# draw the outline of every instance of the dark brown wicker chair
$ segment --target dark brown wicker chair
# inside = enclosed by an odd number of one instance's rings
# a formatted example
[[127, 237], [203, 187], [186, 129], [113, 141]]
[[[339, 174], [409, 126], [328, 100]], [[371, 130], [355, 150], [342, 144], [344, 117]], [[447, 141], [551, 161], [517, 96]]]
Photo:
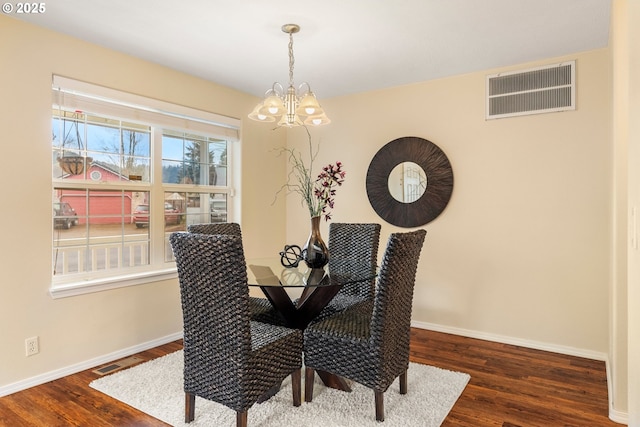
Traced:
[[249, 315], [249, 298], [246, 268], [241, 237], [228, 235], [209, 235], [180, 232], [171, 234], [170, 240], [175, 256], [179, 278], [184, 325], [184, 366], [185, 422], [193, 421], [195, 414], [195, 396], [218, 402], [236, 411], [237, 426], [247, 426], [247, 410], [264, 395], [290, 374], [293, 384], [293, 404], [298, 407], [301, 402], [302, 331], [251, 321]]
[[[381, 224], [369, 223], [331, 223], [329, 227], [329, 272], [338, 274], [345, 273], [366, 276], [376, 270]], [[375, 279], [365, 282], [356, 282], [343, 286], [337, 294], [314, 320], [316, 322], [355, 305], [364, 305], [370, 309], [372, 305], [375, 287]]]
[[306, 370], [305, 383], [305, 400], [311, 403], [313, 394], [313, 383], [315, 370], [327, 371], [352, 380], [373, 389], [375, 396], [376, 420], [384, 422], [384, 410], [383, 399], [384, 393], [396, 378], [400, 376], [400, 394], [407, 393], [407, 372], [409, 364], [409, 351], [410, 327], [413, 293], [418, 262], [426, 233], [425, 229], [411, 232], [390, 234], [379, 274], [372, 313], [355, 306], [307, 327], [304, 333], [304, 354]]
[[202, 223], [200, 224], [191, 224], [187, 226], [187, 231], [191, 233], [202, 234], [217, 234], [228, 235], [241, 236], [241, 229], [239, 223]]
[[[253, 297], [249, 297], [250, 316], [252, 320], [258, 321], [266, 323], [284, 326], [286, 322], [284, 318], [273, 306], [266, 298]], [[191, 233], [231, 235], [242, 237], [241, 228], [238, 223], [202, 223], [200, 224], [192, 224], [187, 226], [187, 231]]]

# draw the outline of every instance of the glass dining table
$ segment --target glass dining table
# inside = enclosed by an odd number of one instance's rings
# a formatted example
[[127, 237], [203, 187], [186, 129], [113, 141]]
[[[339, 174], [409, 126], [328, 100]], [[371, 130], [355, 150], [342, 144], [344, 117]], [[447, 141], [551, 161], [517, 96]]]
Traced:
[[362, 282], [369, 282], [376, 277], [376, 271], [365, 272], [332, 271], [328, 265], [320, 269], [312, 269], [307, 267], [305, 263], [301, 262], [295, 266], [283, 266], [278, 257], [248, 260], [247, 265], [248, 280], [251, 287], [259, 287], [270, 302], [283, 316], [288, 327], [303, 329], [319, 314], [344, 285]]
[[[315, 318], [334, 297], [344, 285], [362, 282], [367, 283], [376, 277], [377, 271], [364, 272], [332, 271], [328, 265], [320, 269], [309, 269], [303, 261], [296, 266], [283, 266], [278, 257], [273, 258], [249, 259], [247, 263], [248, 282], [250, 287], [259, 287], [276, 310], [282, 314], [287, 326], [292, 328], [303, 329]], [[316, 371], [326, 386], [346, 391], [351, 391], [349, 384], [342, 378], [324, 371]]]

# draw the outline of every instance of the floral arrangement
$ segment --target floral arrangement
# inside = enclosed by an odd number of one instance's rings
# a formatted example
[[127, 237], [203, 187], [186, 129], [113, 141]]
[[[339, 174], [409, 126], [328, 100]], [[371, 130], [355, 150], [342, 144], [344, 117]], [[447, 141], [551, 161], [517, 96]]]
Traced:
[[[314, 195], [317, 200], [316, 211], [316, 215], [322, 213], [327, 221], [331, 219], [330, 209], [334, 209], [334, 198], [336, 191], [333, 187], [342, 185], [346, 172], [342, 170], [342, 163], [337, 161], [335, 165], [331, 164], [324, 167], [315, 182]], [[310, 206], [310, 214], [314, 216], [311, 209]]]
[[343, 169], [342, 163], [338, 161], [334, 164], [330, 164], [322, 168], [322, 172], [314, 179], [311, 174], [313, 163], [317, 155], [317, 149], [314, 154], [311, 141], [311, 137], [307, 128], [307, 132], [309, 139], [309, 166], [306, 165], [301, 153], [292, 149], [282, 148], [281, 151], [288, 154], [288, 159], [292, 167], [288, 177], [287, 182], [276, 194], [286, 188], [289, 192], [298, 192], [301, 196], [302, 202], [306, 204], [309, 211], [310, 217], [320, 216], [324, 216], [326, 221], [331, 220], [331, 211], [334, 207], [334, 197], [336, 193], [336, 187], [341, 186], [343, 184], [346, 173]]

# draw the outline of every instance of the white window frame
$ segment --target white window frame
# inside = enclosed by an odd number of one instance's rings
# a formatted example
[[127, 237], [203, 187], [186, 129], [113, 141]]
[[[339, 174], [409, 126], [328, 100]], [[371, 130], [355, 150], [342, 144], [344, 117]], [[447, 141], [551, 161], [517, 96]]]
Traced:
[[[240, 120], [140, 96], [59, 76], [53, 75], [53, 106], [60, 105], [69, 108], [144, 123], [154, 127], [218, 137], [227, 141], [227, 188], [213, 187], [207, 191], [227, 194], [227, 222], [235, 221], [234, 208], [238, 203], [234, 198], [239, 181], [240, 171], [235, 170], [240, 163], [235, 159], [240, 154], [239, 132]], [[163, 221], [151, 221], [149, 230], [151, 243], [149, 265], [138, 267], [68, 275], [52, 275], [50, 293], [53, 298], [58, 298], [177, 278], [175, 262], [165, 262], [164, 254], [165, 239]], [[202, 191], [202, 185], [164, 184], [162, 180], [162, 131], [151, 133], [151, 177], [149, 182], [133, 182], [116, 184], [83, 182], [82, 188], [98, 188], [102, 190], [127, 188], [133, 191], [148, 191], [152, 200], [163, 197], [164, 191]], [[78, 188], [78, 183], [52, 178], [51, 188]], [[162, 208], [156, 209], [159, 204], [155, 203], [150, 213], [151, 217], [163, 218]]]

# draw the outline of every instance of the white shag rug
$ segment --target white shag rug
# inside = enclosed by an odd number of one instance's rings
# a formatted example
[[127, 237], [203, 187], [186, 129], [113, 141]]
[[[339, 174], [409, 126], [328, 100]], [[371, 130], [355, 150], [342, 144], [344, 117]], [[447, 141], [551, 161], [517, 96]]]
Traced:
[[[426, 365], [411, 363], [408, 372], [408, 394], [399, 395], [398, 378], [384, 394], [385, 423], [375, 422], [375, 407], [373, 391], [357, 383], [352, 383], [352, 392], [348, 393], [325, 387], [316, 374], [313, 401], [309, 403], [303, 401], [300, 407], [293, 407], [290, 376], [285, 380], [279, 392], [266, 402], [253, 405], [248, 412], [248, 424], [252, 427], [280, 427], [285, 426], [308, 427], [435, 427], [440, 426], [471, 378], [467, 373], [454, 372]], [[209, 427], [235, 426], [236, 415], [234, 411], [220, 404], [197, 397], [195, 407], [195, 420], [188, 424], [184, 423], [183, 354], [182, 350], [100, 378], [90, 383], [91, 387], [173, 426]], [[304, 371], [302, 389], [304, 395]]]

